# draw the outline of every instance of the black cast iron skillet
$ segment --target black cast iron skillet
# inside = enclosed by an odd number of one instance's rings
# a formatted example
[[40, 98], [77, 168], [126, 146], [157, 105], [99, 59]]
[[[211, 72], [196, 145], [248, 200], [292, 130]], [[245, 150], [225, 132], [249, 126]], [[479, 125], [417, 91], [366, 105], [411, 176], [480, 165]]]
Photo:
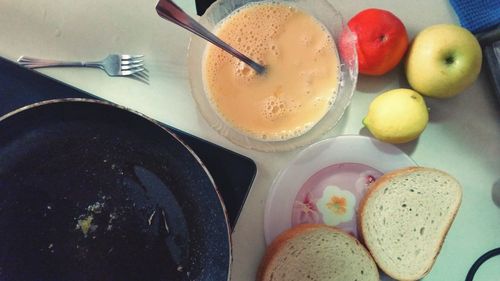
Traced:
[[210, 176], [196, 156], [172, 134], [144, 116], [103, 102], [79, 99], [69, 99], [44, 102], [26, 107], [0, 118], [0, 281], [99, 281], [228, 280], [231, 255], [229, 229], [224, 206]]

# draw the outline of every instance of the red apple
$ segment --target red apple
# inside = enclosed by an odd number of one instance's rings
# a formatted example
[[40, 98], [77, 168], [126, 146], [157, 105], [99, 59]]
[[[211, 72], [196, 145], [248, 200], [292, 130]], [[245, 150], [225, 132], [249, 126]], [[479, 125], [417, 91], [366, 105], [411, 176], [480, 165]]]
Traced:
[[368, 75], [382, 75], [393, 69], [402, 59], [408, 47], [408, 35], [405, 27], [401, 20], [389, 11], [378, 9], [366, 9], [357, 14], [348, 22], [348, 26], [357, 38], [356, 46], [360, 73]]

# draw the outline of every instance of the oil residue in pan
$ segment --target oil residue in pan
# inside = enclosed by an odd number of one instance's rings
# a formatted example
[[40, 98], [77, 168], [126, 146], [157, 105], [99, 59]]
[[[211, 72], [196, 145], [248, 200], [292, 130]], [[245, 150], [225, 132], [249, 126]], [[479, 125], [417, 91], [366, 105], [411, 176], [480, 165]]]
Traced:
[[[142, 218], [139, 227], [143, 236], [150, 240], [159, 242], [151, 244], [146, 244], [145, 248], [150, 251], [154, 248], [170, 254], [168, 264], [174, 265], [177, 271], [176, 275], [190, 276], [189, 267], [189, 234], [182, 210], [173, 193], [157, 175], [143, 167], [137, 166], [127, 169], [127, 173], [112, 164], [110, 168], [123, 176], [121, 184], [125, 196], [124, 200], [128, 203], [120, 207], [109, 208], [112, 197], [103, 195], [101, 190], [97, 196], [97, 201], [85, 208], [83, 213], [76, 219], [75, 230], [81, 231], [83, 238], [95, 240], [100, 236], [114, 235], [109, 232], [118, 232], [123, 239], [127, 239], [127, 233], [131, 232], [125, 230], [123, 225], [126, 224], [131, 212], [137, 217]], [[81, 252], [81, 259], [87, 258], [87, 240], [80, 237], [76, 246]], [[116, 248], [112, 247], [107, 252], [109, 257]]]
[[[181, 206], [177, 199], [179, 190], [171, 190], [171, 184], [182, 190], [182, 179], [172, 175], [165, 177], [165, 171], [153, 172], [152, 169], [171, 169], [169, 165], [146, 169], [144, 160], [134, 157], [134, 153], [127, 153], [127, 159], [112, 159], [99, 155], [92, 153], [100, 150], [79, 147], [85, 151], [83, 160], [70, 152], [57, 161], [44, 161], [44, 153], [40, 151], [38, 157], [31, 157], [29, 167], [17, 165], [8, 173], [10, 177], [0, 179], [1, 189], [0, 229], [5, 230], [0, 233], [0, 241], [10, 241], [10, 245], [2, 245], [0, 276], [2, 280], [58, 280], [63, 277], [67, 280], [190, 280], [197, 269], [192, 268], [196, 261], [190, 259], [190, 235], [184, 212], [194, 207], [187, 202]], [[60, 165], [64, 161], [64, 168]]]

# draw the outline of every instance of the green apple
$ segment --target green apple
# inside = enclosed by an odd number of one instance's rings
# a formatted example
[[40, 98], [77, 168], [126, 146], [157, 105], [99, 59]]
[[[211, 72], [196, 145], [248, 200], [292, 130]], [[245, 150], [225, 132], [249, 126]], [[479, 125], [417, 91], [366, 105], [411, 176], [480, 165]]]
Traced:
[[405, 67], [406, 76], [411, 87], [421, 94], [432, 97], [441, 98], [446, 98], [454, 96], [461, 92], [470, 86], [477, 78], [481, 68], [482, 58], [482, 53], [480, 45], [474, 35], [464, 28], [455, 25], [447, 24], [441, 24], [428, 27], [420, 32], [415, 38], [410, 47]]

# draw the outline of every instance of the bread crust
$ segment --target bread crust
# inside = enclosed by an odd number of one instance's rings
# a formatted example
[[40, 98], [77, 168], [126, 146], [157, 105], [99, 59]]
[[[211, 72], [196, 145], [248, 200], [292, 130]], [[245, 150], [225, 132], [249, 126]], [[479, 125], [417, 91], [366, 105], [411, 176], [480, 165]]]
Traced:
[[432, 168], [413, 166], [415, 167], [410, 167], [398, 169], [385, 174], [375, 181], [370, 187], [361, 201], [359, 206], [357, 222], [358, 228], [360, 234], [360, 240], [366, 247], [381, 270], [394, 279], [404, 281], [412, 281], [421, 279], [430, 272], [443, 245], [446, 236], [458, 212], [462, 199], [462, 193], [460, 189], [460, 196], [459, 201], [456, 207], [453, 211], [452, 216], [447, 222], [447, 224], [443, 231], [443, 233], [439, 234], [441, 241], [438, 246], [433, 257], [426, 266], [426, 270], [420, 274], [416, 279], [401, 279], [401, 276], [398, 276], [388, 268], [384, 268], [377, 260], [376, 256], [372, 254], [372, 251], [364, 238], [366, 234], [362, 222], [364, 219], [364, 213], [366, 204], [372, 197], [373, 193], [384, 187], [389, 182], [395, 178], [417, 172], [428, 172], [430, 171], [440, 173], [445, 177], [453, 179], [458, 183], [458, 182], [454, 177], [443, 171]]
[[279, 235], [268, 247], [257, 272], [256, 281], [263, 281], [268, 269], [268, 265], [271, 264], [273, 260], [279, 252], [280, 249], [285, 246], [288, 241], [294, 238], [299, 235], [305, 234], [308, 232], [314, 231], [319, 229], [323, 229], [332, 232], [345, 234], [346, 237], [353, 240], [356, 244], [361, 246], [360, 248], [369, 256], [373, 266], [377, 269], [377, 266], [370, 253], [358, 240], [351, 235], [339, 229], [334, 227], [321, 224], [302, 224], [289, 229]]

